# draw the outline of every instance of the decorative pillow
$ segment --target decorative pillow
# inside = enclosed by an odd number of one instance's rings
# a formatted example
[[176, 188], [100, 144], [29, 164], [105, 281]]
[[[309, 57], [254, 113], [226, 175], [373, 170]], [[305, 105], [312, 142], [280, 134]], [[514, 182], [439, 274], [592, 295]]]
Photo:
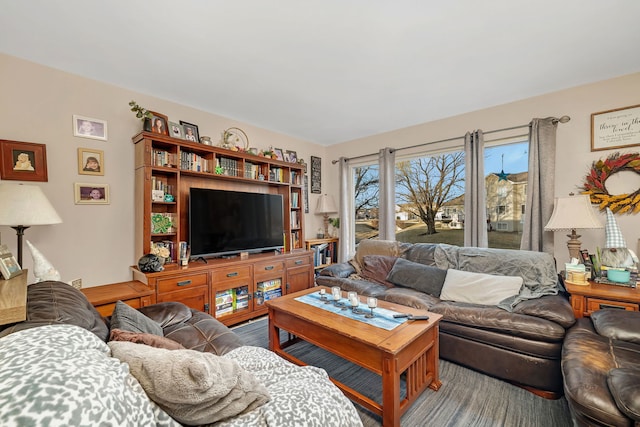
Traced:
[[400, 243], [396, 241], [378, 240], [372, 240], [366, 239], [359, 242], [356, 249], [356, 253], [354, 257], [351, 261], [351, 264], [355, 267], [357, 273], [360, 274], [364, 265], [363, 260], [364, 256], [369, 255], [382, 255], [398, 257], [401, 253], [400, 248]]
[[608, 310], [598, 310], [592, 313], [590, 317], [596, 331], [602, 336], [612, 339], [620, 340], [640, 344], [640, 313], [621, 310], [610, 309]]
[[113, 328], [110, 333], [110, 341], [125, 341], [147, 345], [158, 348], [163, 348], [169, 350], [185, 349], [185, 347], [181, 344], [171, 339], [161, 336], [144, 333], [136, 333]]
[[418, 291], [432, 295], [436, 297], [440, 297], [442, 288], [447, 275], [447, 271], [433, 266], [429, 266], [409, 261], [402, 258], [398, 258], [392, 269], [387, 277], [387, 280], [399, 286], [412, 288]]
[[111, 319], [111, 329], [119, 329], [132, 332], [153, 334], [154, 335], [163, 336], [163, 330], [159, 324], [125, 303], [121, 301], [117, 301]]
[[387, 277], [398, 258], [394, 256], [374, 255], [368, 255], [363, 257], [363, 267], [360, 276], [365, 279], [373, 282], [381, 284], [387, 287], [394, 287], [393, 283], [387, 281]]
[[626, 415], [637, 422], [640, 421], [640, 369], [636, 368], [617, 368], [609, 371], [607, 377], [607, 383], [618, 409]]
[[149, 397], [171, 416], [182, 424], [197, 425], [212, 423], [250, 411], [268, 402], [270, 398], [267, 389], [250, 373], [242, 369], [237, 362], [209, 353], [185, 349], [172, 351], [124, 341], [110, 341], [108, 344], [114, 357], [129, 365], [131, 374], [138, 380]]
[[510, 276], [501, 276], [479, 273], [475, 273], [452, 269], [448, 269], [442, 290], [440, 295], [440, 299], [486, 305], [497, 305], [503, 300], [514, 295], [518, 294], [523, 283], [522, 277]]

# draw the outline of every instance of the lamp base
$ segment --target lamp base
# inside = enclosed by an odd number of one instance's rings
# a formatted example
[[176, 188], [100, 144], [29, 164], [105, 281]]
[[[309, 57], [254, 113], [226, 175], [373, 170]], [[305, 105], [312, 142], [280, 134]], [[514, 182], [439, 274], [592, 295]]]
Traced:
[[20, 267], [20, 268], [24, 268], [22, 263], [23, 245], [23, 240], [24, 230], [25, 230], [30, 227], [29, 226], [25, 226], [19, 225], [21, 226], [11, 226], [15, 231], [16, 229], [17, 239], [17, 260]]
[[326, 213], [324, 215], [323, 213], [324, 232], [324, 238], [328, 238], [329, 236], [329, 229], [328, 231], [329, 223], [329, 215], [330, 214]]
[[570, 238], [567, 242], [567, 246], [569, 251], [570, 258], [575, 258], [579, 260], [581, 259], [580, 251], [581, 245], [580, 240], [577, 240], [582, 236], [576, 234], [576, 230], [572, 228], [572, 233], [566, 236]]

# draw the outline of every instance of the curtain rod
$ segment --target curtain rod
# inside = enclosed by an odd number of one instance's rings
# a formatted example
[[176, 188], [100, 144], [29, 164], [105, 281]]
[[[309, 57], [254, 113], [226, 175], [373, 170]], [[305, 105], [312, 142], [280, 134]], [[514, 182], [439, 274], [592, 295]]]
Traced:
[[[395, 151], [407, 150], [433, 144], [452, 141], [465, 138], [464, 134], [463, 136], [456, 137], [422, 143], [414, 145], [395, 149]], [[505, 128], [488, 131], [483, 133], [484, 135], [518, 129], [528, 127], [530, 127], [531, 123], [521, 125]], [[566, 123], [570, 121], [570, 117], [566, 115], [559, 118], [552, 118], [552, 122], [555, 124], [560, 123]], [[347, 160], [354, 160], [371, 156], [378, 154], [376, 153], [372, 153], [370, 154], [360, 155], [358, 156], [347, 158]], [[340, 160], [332, 160], [331, 164], [336, 164]]]

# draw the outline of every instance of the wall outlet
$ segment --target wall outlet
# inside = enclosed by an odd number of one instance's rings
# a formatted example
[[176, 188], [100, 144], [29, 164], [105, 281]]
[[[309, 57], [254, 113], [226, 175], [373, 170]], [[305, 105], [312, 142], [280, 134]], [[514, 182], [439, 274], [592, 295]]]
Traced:
[[68, 283], [68, 284], [77, 289], [81, 289], [82, 287], [82, 279], [80, 278], [76, 279], [75, 279], [69, 282]]

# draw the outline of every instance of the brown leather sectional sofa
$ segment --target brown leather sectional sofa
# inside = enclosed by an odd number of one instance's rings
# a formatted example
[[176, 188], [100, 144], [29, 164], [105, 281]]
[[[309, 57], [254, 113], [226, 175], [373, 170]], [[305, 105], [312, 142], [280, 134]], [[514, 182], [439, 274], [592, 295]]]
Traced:
[[562, 366], [565, 394], [576, 424], [580, 426], [640, 426], [640, 312], [635, 312], [612, 309], [604, 309], [592, 313], [590, 318], [581, 318], [567, 333], [563, 349]]
[[[440, 357], [506, 381], [514, 383], [547, 398], [557, 398], [563, 394], [561, 367], [562, 347], [566, 332], [575, 322], [573, 311], [566, 297], [559, 293], [555, 295], [546, 295], [520, 302], [510, 311], [494, 306], [448, 301], [413, 288], [377, 283], [362, 277], [363, 272], [356, 273], [353, 262], [335, 264], [324, 269], [316, 279], [318, 285], [338, 286], [347, 291], [357, 291], [360, 295], [373, 296], [383, 300], [423, 309], [444, 315], [440, 325]], [[553, 258], [547, 254], [510, 250], [469, 248], [454, 248], [447, 261], [450, 265], [457, 264], [458, 269], [472, 269], [474, 260], [485, 257], [491, 261], [488, 273], [517, 276], [523, 272], [525, 264], [536, 263], [557, 283], [558, 279]], [[437, 266], [436, 244], [399, 244], [398, 257], [420, 264]]]

